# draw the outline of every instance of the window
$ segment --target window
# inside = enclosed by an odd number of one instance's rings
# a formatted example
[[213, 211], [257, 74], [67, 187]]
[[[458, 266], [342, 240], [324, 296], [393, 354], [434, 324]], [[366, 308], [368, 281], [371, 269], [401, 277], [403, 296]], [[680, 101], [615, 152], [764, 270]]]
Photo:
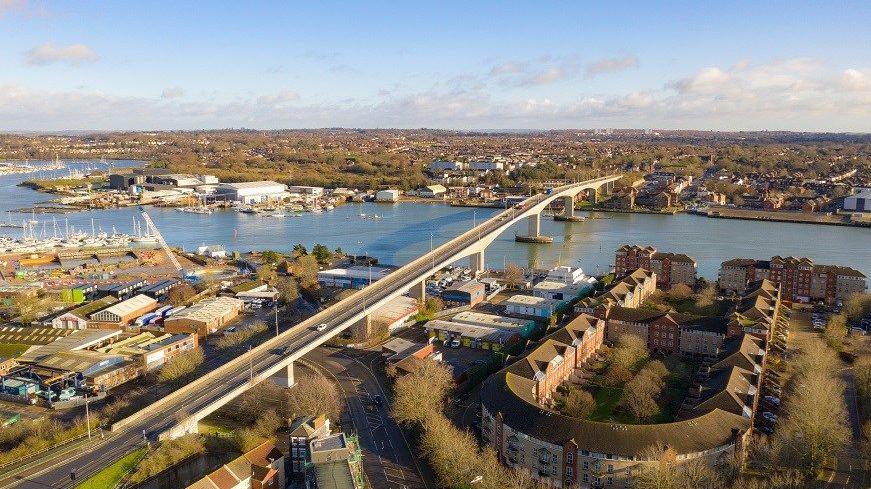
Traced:
[[588, 461], [584, 461], [583, 464], [583, 469], [584, 471], [588, 471], [589, 469], [589, 463]]
[[570, 465], [569, 467], [566, 467], [566, 475], [570, 478], [572, 477], [573, 473], [573, 469]]
[[589, 482], [589, 476], [587, 473], [583, 473], [582, 476], [582, 481], [585, 483]]
[[609, 485], [609, 486], [613, 484], [613, 477], [610, 477], [610, 475], [607, 479], [607, 485]]
[[609, 464], [607, 470], [608, 473], [611, 474], [613, 473], [613, 468], [614, 468], [612, 464]]
[[574, 460], [574, 454], [570, 452], [569, 452], [566, 457], [566, 460], [567, 464], [573, 464]]

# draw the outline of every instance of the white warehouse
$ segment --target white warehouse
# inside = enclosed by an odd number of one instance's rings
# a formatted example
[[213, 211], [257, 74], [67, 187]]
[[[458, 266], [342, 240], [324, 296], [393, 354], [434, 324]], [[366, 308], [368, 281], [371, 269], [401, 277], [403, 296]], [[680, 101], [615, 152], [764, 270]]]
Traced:
[[216, 191], [216, 196], [229, 200], [250, 204], [259, 203], [276, 200], [282, 200], [288, 196], [287, 187], [283, 184], [272, 181], [258, 181], [254, 182], [224, 183], [219, 185]]

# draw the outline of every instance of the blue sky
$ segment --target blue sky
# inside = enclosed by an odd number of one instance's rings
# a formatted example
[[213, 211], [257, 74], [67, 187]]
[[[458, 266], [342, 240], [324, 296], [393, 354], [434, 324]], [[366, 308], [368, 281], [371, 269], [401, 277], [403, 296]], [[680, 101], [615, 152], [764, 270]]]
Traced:
[[868, 2], [746, 2], [669, 3], [493, 2], [41, 2], [33, 0], [0, 0], [0, 130], [259, 128], [329, 127], [433, 127], [462, 129], [632, 127], [719, 129], [782, 129], [868, 132], [871, 127], [871, 9]]

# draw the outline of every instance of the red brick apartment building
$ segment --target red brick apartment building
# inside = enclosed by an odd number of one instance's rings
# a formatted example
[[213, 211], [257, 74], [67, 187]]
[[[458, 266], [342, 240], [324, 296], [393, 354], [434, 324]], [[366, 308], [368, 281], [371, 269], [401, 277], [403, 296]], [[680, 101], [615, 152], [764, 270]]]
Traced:
[[741, 258], [724, 261], [721, 265], [718, 281], [719, 289], [724, 292], [731, 292], [741, 295], [746, 292], [748, 284], [767, 279], [780, 288], [782, 300], [805, 303], [820, 301], [831, 304], [846, 300], [852, 294], [864, 292], [866, 288], [866, 276], [853, 268], [842, 266], [816, 264], [809, 258], [784, 257], [776, 256], [768, 260], [745, 259]]
[[697, 262], [687, 254], [659, 252], [652, 246], [643, 247], [639, 245], [623, 245], [615, 252], [615, 276], [621, 277], [639, 268], [654, 271], [657, 277], [657, 285], [659, 289], [666, 290], [677, 284], [684, 284], [693, 288], [696, 280]]

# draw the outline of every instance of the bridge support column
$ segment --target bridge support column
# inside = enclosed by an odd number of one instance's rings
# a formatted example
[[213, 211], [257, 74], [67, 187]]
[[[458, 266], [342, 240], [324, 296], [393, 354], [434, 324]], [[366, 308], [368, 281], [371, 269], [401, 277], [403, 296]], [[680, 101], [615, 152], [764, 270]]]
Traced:
[[515, 241], [531, 243], [552, 243], [553, 239], [552, 237], [541, 235], [540, 230], [540, 214], [533, 214], [528, 217], [528, 235], [515, 235]]
[[474, 277], [481, 272], [483, 272], [485, 267], [484, 262], [485, 258], [484, 251], [480, 251], [470, 256], [470, 268]]
[[582, 216], [576, 216], [574, 207], [575, 201], [575, 196], [566, 196], [562, 198], [564, 210], [562, 214], [554, 214], [554, 221], [580, 222], [586, 219]]
[[426, 298], [426, 281], [424, 280], [416, 284], [409, 289], [409, 296], [423, 302]]
[[271, 378], [273, 382], [281, 387], [288, 388], [293, 387], [295, 384], [293, 363], [291, 362], [285, 367], [280, 370], [274, 374]]
[[574, 196], [565, 196], [563, 200], [564, 209], [563, 216], [568, 217], [574, 217]]
[[540, 214], [533, 214], [528, 217], [528, 237], [538, 237], [540, 234]]

